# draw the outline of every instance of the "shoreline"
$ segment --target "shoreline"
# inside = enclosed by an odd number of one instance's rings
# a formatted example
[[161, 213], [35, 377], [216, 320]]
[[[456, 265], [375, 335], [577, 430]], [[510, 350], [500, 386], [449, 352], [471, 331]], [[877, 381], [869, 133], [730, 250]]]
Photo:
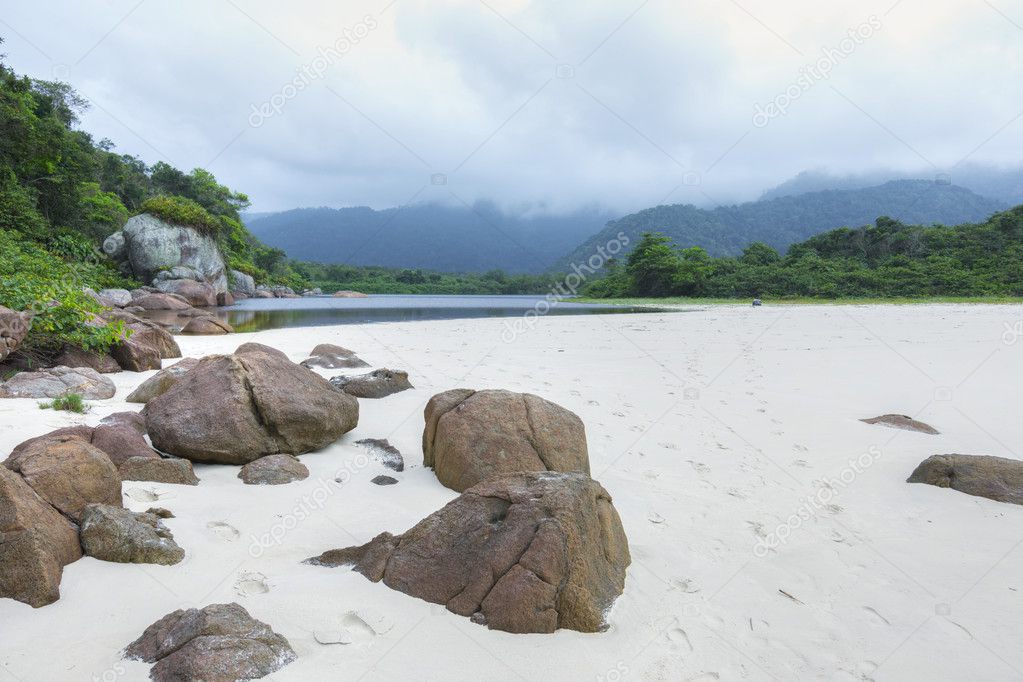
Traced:
[[[293, 328], [210, 337], [176, 336], [186, 358], [231, 351], [249, 340], [271, 345], [298, 362], [318, 343], [343, 344], [372, 365], [409, 371], [415, 389], [361, 404], [360, 426], [323, 451], [300, 457], [312, 474], [306, 481], [271, 488], [244, 486], [234, 466], [196, 465], [199, 487], [125, 482], [125, 505], [135, 511], [162, 505], [176, 514], [166, 522], [187, 557], [177, 566], [119, 565], [84, 558], [66, 567], [59, 602], [41, 609], [0, 599], [1, 667], [20, 679], [147, 679], [148, 665], [120, 659], [119, 651], [154, 621], [175, 609], [235, 601], [289, 639], [299, 659], [273, 675], [276, 680], [322, 679], [342, 672], [344, 678], [399, 679], [430, 661], [430, 679], [690, 679], [1006, 677], [1023, 664], [1014, 642], [1023, 554], [1015, 551], [1023, 508], [904, 481], [917, 464], [932, 453], [951, 452], [1013, 456], [1005, 445], [1023, 440], [1012, 378], [1023, 373], [1023, 357], [1001, 336], [1020, 316], [1018, 306], [773, 306], [703, 306], [691, 314], [549, 316], [511, 342], [502, 339], [504, 317]], [[325, 569], [300, 563], [324, 550], [364, 543], [382, 531], [401, 533], [455, 497], [421, 461], [422, 407], [433, 394], [459, 386], [532, 392], [578, 413], [586, 427], [592, 473], [613, 497], [634, 554], [624, 592], [610, 612], [610, 630], [597, 634], [512, 635], [488, 630], [448, 611], [372, 582], [348, 569]], [[0, 450], [67, 424], [94, 423], [111, 412], [139, 409], [122, 399], [153, 372], [113, 374], [118, 394], [82, 416], [39, 410], [35, 400], [0, 400]], [[384, 471], [354, 441], [385, 437], [405, 455], [406, 467], [397, 485], [379, 488], [369, 481]], [[859, 419], [889, 412], [908, 413], [937, 427], [943, 434], [930, 436], [863, 424]], [[341, 628], [353, 634], [350, 644], [319, 644], [315, 632]], [[844, 483], [826, 503], [817, 503], [824, 480]], [[956, 657], [933, 657], [934, 650], [955, 650]], [[346, 484], [329, 483], [348, 471]], [[948, 401], [937, 392], [953, 386]]]

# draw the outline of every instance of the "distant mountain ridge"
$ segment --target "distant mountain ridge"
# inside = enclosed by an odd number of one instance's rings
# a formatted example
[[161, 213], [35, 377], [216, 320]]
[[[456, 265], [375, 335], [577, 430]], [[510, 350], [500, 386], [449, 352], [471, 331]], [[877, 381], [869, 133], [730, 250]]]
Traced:
[[568, 269], [572, 263], [584, 262], [620, 232], [628, 236], [633, 247], [645, 232], [659, 232], [668, 236], [680, 247], [701, 246], [713, 256], [738, 256], [750, 242], [764, 242], [783, 253], [791, 245], [830, 230], [872, 224], [878, 217], [885, 216], [911, 224], [929, 225], [933, 224], [956, 225], [982, 221], [1009, 207], [1005, 202], [980, 196], [964, 188], [928, 180], [897, 180], [873, 187], [814, 192], [710, 209], [701, 209], [691, 205], [669, 205], [650, 208], [613, 221], [556, 263], [555, 269]]
[[[965, 164], [946, 174], [935, 172], [924, 178], [932, 180], [939, 177], [947, 183], [966, 188], [979, 195], [999, 200], [1013, 206], [1023, 204], [1023, 167], [1013, 168], [1000, 168], [974, 164]], [[878, 170], [852, 174], [839, 175], [823, 170], [810, 170], [801, 173], [762, 194], [760, 201], [826, 190], [857, 189], [880, 185], [891, 180], [921, 179], [922, 175], [918, 173], [907, 173], [889, 170]]]
[[471, 207], [424, 204], [380, 210], [364, 207], [342, 208], [305, 208], [247, 218], [247, 227], [260, 239], [269, 245], [283, 249], [291, 258], [316, 262], [455, 272], [482, 272], [499, 269], [512, 273], [539, 273], [548, 270], [558, 258], [595, 232], [614, 215], [602, 209], [584, 209], [563, 215], [514, 216], [506, 213], [490, 202], [479, 202]]

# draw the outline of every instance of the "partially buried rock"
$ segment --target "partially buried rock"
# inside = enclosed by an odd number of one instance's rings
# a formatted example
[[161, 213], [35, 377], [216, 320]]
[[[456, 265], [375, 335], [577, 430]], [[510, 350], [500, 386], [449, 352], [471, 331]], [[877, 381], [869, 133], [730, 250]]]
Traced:
[[297, 656], [286, 639], [272, 630], [268, 625], [252, 618], [244, 608], [235, 603], [209, 605], [202, 609], [177, 610], [148, 627], [140, 638], [125, 648], [126, 658], [155, 663], [149, 676], [156, 682], [174, 682], [186, 680], [202, 680], [206, 682], [229, 682], [262, 678], [296, 660]]
[[438, 478], [443, 485], [460, 492], [486, 479], [510, 473], [531, 471], [590, 472], [584, 425], [577, 415], [555, 404], [533, 395], [499, 390], [476, 391], [465, 389], [457, 389], [435, 395], [426, 406], [423, 445], [425, 465], [434, 468]]
[[182, 329], [182, 334], [201, 335], [219, 335], [233, 333], [234, 329], [228, 323], [211, 316], [202, 316], [191, 319]]
[[337, 369], [344, 368], [354, 368], [369, 367], [368, 363], [358, 358], [354, 351], [331, 344], [319, 344], [312, 350], [311, 357], [300, 363], [307, 368]]
[[384, 475], [378, 475], [371, 480], [371, 483], [381, 486], [386, 486], [398, 484], [398, 480], [390, 476]]
[[51, 399], [63, 397], [72, 394], [77, 394], [88, 400], [101, 400], [113, 397], [116, 391], [114, 383], [108, 378], [91, 368], [85, 367], [72, 368], [64, 366], [30, 372], [22, 372], [0, 385], [0, 398], [16, 398]]
[[383, 465], [395, 471], [400, 472], [404, 471], [404, 460], [401, 452], [393, 446], [385, 439], [363, 439], [355, 442], [364, 447]]
[[123, 563], [172, 565], [180, 562], [184, 557], [184, 550], [177, 545], [171, 533], [156, 515], [145, 513], [137, 513], [121, 508], [98, 504], [87, 505], [83, 512], [80, 527], [81, 541], [85, 554], [104, 561]]
[[940, 432], [927, 424], [916, 420], [906, 415], [891, 414], [888, 414], [877, 417], [868, 419], [860, 419], [864, 423], [917, 432], [932, 435], [938, 435]]
[[206, 357], [191, 371], [182, 376], [167, 392], [149, 401], [143, 411], [152, 443], [160, 451], [195, 461], [231, 464], [245, 464], [270, 454], [302, 454], [323, 448], [354, 428], [358, 422], [358, 401], [333, 389], [325, 379], [291, 362], [278, 350], [251, 343], [241, 347], [233, 354]]
[[328, 566], [351, 566], [374, 582], [382, 580], [389, 587], [433, 603], [444, 604], [451, 611], [500, 630], [516, 633], [550, 633], [561, 627], [592, 633], [606, 629], [605, 614], [624, 588], [626, 569], [631, 561], [626, 536], [610, 497], [600, 484], [583, 474], [543, 473], [515, 474], [487, 481], [472, 488], [400, 536], [383, 533], [364, 546], [327, 552], [307, 563]]
[[145, 381], [126, 398], [127, 402], [146, 404], [152, 399], [166, 392], [186, 373], [198, 365], [199, 360], [195, 358], [186, 358], [160, 371]]
[[134, 457], [123, 462], [119, 467], [118, 471], [123, 481], [142, 481], [181, 485], [198, 485], [199, 480], [195, 474], [191, 461], [179, 458], [141, 457]]
[[290, 455], [269, 455], [244, 465], [238, 475], [247, 485], [282, 485], [309, 478], [309, 469], [296, 458]]
[[370, 399], [380, 399], [399, 392], [413, 388], [406, 372], [386, 369], [378, 369], [368, 374], [356, 376], [338, 376], [330, 379], [330, 383], [342, 391], [357, 398]]
[[921, 463], [910, 476], [907, 482], [928, 484], [942, 488], [950, 488], [970, 495], [982, 497], [1001, 502], [1023, 504], [1023, 461], [991, 456], [980, 456], [956, 454], [931, 456]]
[[20, 475], [0, 466], [0, 598], [12, 598], [37, 608], [57, 601], [60, 596], [59, 589], [63, 567], [79, 559], [82, 555], [77, 531], [73, 525], [49, 504], [38, 496]]
[[4, 463], [7, 468], [21, 475], [25, 482], [42, 498], [66, 516], [77, 522], [87, 504], [98, 503], [122, 507], [122, 494], [121, 479], [114, 465], [105, 453], [77, 436], [37, 439], [25, 447], [17, 449]]

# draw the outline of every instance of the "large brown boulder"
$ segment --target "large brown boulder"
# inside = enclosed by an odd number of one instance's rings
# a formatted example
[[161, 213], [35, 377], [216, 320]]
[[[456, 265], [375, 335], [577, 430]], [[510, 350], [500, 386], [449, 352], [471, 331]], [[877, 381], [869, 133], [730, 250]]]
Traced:
[[180, 377], [198, 365], [199, 360], [195, 358], [184, 358], [178, 362], [160, 371], [145, 381], [126, 398], [127, 402], [146, 404], [153, 398], [164, 393], [177, 382]]
[[124, 563], [171, 565], [179, 563], [184, 557], [184, 551], [175, 542], [172, 534], [155, 514], [137, 513], [122, 508], [99, 504], [89, 504], [83, 510], [80, 527], [80, 539], [85, 554], [103, 561]]
[[244, 344], [232, 355], [207, 356], [165, 393], [149, 401], [143, 411], [152, 443], [158, 450], [195, 461], [234, 464], [243, 464], [271, 454], [302, 454], [323, 448], [354, 428], [358, 421], [358, 401], [336, 390], [323, 378], [291, 362], [280, 351], [257, 344]]
[[121, 372], [121, 368], [111, 354], [85, 350], [80, 348], [68, 347], [55, 359], [55, 364], [74, 368], [87, 367], [104, 374]]
[[293, 662], [297, 657], [287, 640], [261, 621], [253, 619], [245, 609], [236, 603], [209, 605], [200, 610], [192, 609], [175, 611], [149, 626], [142, 635], [125, 649], [125, 657], [154, 664], [149, 677], [156, 682], [180, 682], [186, 680], [202, 680], [206, 682], [230, 682], [262, 678]]
[[500, 390], [475, 391], [467, 389], [455, 389], [434, 396], [425, 407], [425, 428], [423, 437], [424, 465], [434, 468], [440, 482], [451, 489], [461, 492], [486, 479], [516, 472], [546, 471], [590, 473], [584, 425], [577, 415], [555, 404], [533, 395]]
[[631, 560], [625, 534], [611, 498], [601, 485], [583, 474], [545, 473], [518, 473], [478, 484], [398, 537], [384, 532], [362, 547], [330, 551], [308, 562], [328, 566], [351, 566], [374, 582], [382, 580], [389, 587], [430, 602], [444, 605], [451, 611], [493, 628], [515, 633], [550, 633], [561, 627], [592, 633], [606, 629], [604, 615], [623, 590], [627, 566]]
[[0, 385], [0, 398], [14, 398], [51, 399], [63, 397], [72, 394], [77, 394], [88, 400], [103, 400], [113, 397], [116, 391], [115, 383], [92, 368], [85, 367], [71, 368], [64, 365], [32, 372], [21, 372]]
[[0, 598], [12, 598], [37, 608], [57, 601], [60, 595], [59, 588], [63, 567], [79, 559], [82, 555], [77, 530], [70, 522], [36, 494], [30, 486], [17, 474], [0, 466]]
[[37, 448], [40, 442], [58, 442], [63, 440], [74, 439], [89, 444], [105, 453], [115, 466], [119, 467], [127, 460], [133, 458], [159, 458], [159, 454], [152, 449], [144, 438], [146, 433], [144, 420], [139, 413], [129, 412], [113, 414], [105, 418], [95, 427], [81, 425], [61, 428], [46, 434], [27, 440], [12, 449], [10, 460], [16, 460], [28, 449]]
[[330, 383], [342, 391], [357, 398], [370, 399], [380, 399], [399, 392], [414, 388], [409, 380], [407, 372], [387, 369], [378, 369], [370, 373], [356, 376], [338, 376], [330, 378]]
[[181, 333], [193, 335], [221, 335], [235, 332], [230, 324], [217, 318], [206, 315], [193, 318], [184, 326]]
[[213, 286], [205, 282], [200, 282], [190, 279], [162, 279], [155, 282], [155, 287], [165, 294], [174, 294], [186, 300], [190, 305], [200, 307], [208, 307], [217, 305], [217, 291]]
[[144, 320], [124, 310], [111, 310], [103, 313], [103, 320], [110, 321], [119, 320], [125, 323], [126, 330], [130, 332], [126, 338], [112, 348], [111, 353], [123, 370], [139, 372], [162, 368], [162, 359], [181, 358], [181, 351], [173, 337], [169, 332], [157, 324], [148, 320]]
[[77, 522], [86, 505], [94, 503], [122, 506], [121, 478], [109, 457], [102, 451], [75, 435], [37, 439], [14, 453], [3, 463], [7, 468], [21, 475], [24, 480], [39, 496], [66, 516]]
[[1001, 502], [1023, 504], [1023, 461], [998, 457], [954, 454], [932, 456], [923, 461], [914, 471], [908, 479], [908, 483], [922, 483], [944, 488], [950, 488], [970, 495], [982, 497]]
[[28, 313], [14, 311], [0, 305], [0, 362], [6, 359], [8, 355], [16, 350], [25, 339], [29, 331], [29, 326], [32, 316]]

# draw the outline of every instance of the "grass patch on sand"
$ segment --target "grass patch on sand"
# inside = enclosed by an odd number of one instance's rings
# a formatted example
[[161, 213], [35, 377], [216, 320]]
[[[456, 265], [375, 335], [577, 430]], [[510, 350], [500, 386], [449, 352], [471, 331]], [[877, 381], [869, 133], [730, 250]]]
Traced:
[[50, 409], [77, 413], [81, 414], [86, 411], [86, 406], [81, 394], [70, 394], [69, 395], [57, 398], [50, 402], [39, 403], [40, 409]]

